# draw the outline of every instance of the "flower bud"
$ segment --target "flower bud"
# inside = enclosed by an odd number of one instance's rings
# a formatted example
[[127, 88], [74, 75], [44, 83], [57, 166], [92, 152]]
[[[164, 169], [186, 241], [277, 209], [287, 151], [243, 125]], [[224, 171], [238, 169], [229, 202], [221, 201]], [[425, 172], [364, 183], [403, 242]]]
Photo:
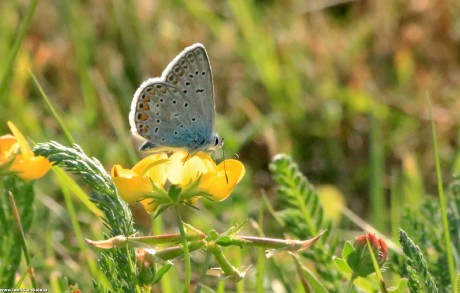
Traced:
[[368, 233], [368, 234], [359, 236], [355, 241], [353, 246], [355, 250], [349, 254], [346, 260], [348, 264], [353, 271], [356, 276], [365, 277], [374, 272], [375, 271], [371, 256], [369, 250], [367, 246], [367, 240], [368, 240], [374, 255], [376, 257], [378, 265], [381, 267], [386, 261], [388, 257], [388, 249], [386, 243], [381, 239], [376, 237], [375, 234]]

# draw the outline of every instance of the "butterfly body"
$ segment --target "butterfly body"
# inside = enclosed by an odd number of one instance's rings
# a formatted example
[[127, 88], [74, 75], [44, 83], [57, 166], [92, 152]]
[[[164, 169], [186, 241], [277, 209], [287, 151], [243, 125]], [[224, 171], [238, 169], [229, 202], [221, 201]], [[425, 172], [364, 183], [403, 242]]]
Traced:
[[143, 82], [134, 95], [129, 118], [132, 133], [143, 138], [145, 142], [141, 145], [140, 150], [158, 152], [184, 149], [191, 153], [218, 148], [223, 145], [223, 140], [213, 133], [215, 109], [213, 91], [212, 75], [208, 57], [204, 46], [200, 44], [194, 44], [181, 52], [176, 58], [172, 60], [163, 72], [161, 78], [152, 78]]

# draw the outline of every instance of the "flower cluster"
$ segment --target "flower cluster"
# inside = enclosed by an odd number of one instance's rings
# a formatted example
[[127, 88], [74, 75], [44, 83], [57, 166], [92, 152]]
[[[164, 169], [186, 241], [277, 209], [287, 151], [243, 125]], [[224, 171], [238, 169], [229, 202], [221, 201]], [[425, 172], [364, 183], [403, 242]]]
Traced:
[[32, 180], [37, 179], [45, 175], [49, 171], [51, 164], [47, 159], [41, 156], [35, 156], [21, 132], [16, 127], [12, 122], [8, 122], [8, 125], [13, 135], [7, 134], [0, 137], [0, 172], [3, 174], [14, 174], [24, 180]]
[[183, 151], [178, 151], [169, 156], [164, 153], [150, 155], [139, 162], [131, 169], [126, 169], [119, 165], [113, 166], [111, 175], [120, 195], [127, 203], [140, 202], [149, 213], [155, 211], [159, 205], [171, 203], [171, 195], [175, 195], [177, 202], [189, 204], [193, 204], [197, 199], [204, 196], [217, 201], [225, 200], [230, 194], [238, 182], [243, 178], [245, 171], [244, 165], [239, 160], [228, 159], [217, 165], [209, 155], [203, 152], [191, 155]]

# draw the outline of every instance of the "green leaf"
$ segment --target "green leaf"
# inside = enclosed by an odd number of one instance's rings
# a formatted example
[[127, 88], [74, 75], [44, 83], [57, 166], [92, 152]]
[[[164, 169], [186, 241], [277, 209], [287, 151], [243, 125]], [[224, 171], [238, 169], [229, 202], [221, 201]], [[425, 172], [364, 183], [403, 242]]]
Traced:
[[327, 224], [323, 220], [323, 210], [319, 203], [318, 195], [314, 188], [300, 172], [297, 165], [286, 155], [276, 155], [269, 167], [273, 175], [275, 180], [280, 201], [284, 208], [280, 213], [280, 217], [289, 231], [299, 238], [303, 239], [317, 235], [319, 231], [327, 228]]
[[351, 268], [350, 268], [345, 260], [341, 258], [333, 258], [333, 260], [335, 263], [340, 272], [342, 272], [344, 274], [351, 274], [352, 272]]
[[398, 282], [397, 286], [388, 288], [387, 291], [389, 292], [400, 293], [404, 293], [409, 291], [408, 282], [409, 281], [405, 278], [400, 278], [398, 281]]
[[328, 292], [326, 288], [308, 268], [302, 265], [298, 257], [293, 256], [293, 258], [296, 264], [297, 269], [300, 275], [308, 285], [309, 288], [304, 288], [306, 292], [311, 291], [307, 289], [311, 288], [313, 292], [323, 293], [327, 293]]
[[227, 246], [231, 245], [232, 241], [232, 238], [229, 236], [225, 236], [221, 237], [215, 242], [219, 245], [223, 246]]
[[173, 265], [172, 263], [168, 261], [162, 267], [156, 271], [155, 277], [153, 280], [153, 284], [155, 284], [159, 282], [162, 278], [169, 270]]
[[319, 196], [314, 187], [300, 171], [298, 167], [290, 157], [284, 154], [280, 154], [275, 156], [269, 167], [275, 182], [279, 201], [278, 206], [282, 208], [275, 212], [274, 216], [280, 222], [283, 227], [283, 233], [289, 233], [300, 239], [304, 239], [311, 238], [317, 235], [319, 231], [327, 231], [315, 245], [307, 250], [302, 251], [300, 255], [312, 260], [317, 264], [316, 270], [321, 278], [327, 282], [328, 288], [339, 287], [340, 283], [336, 276], [337, 274], [335, 265], [332, 261], [338, 242], [332, 239], [330, 231], [331, 222], [325, 220], [324, 215], [323, 208], [319, 200]]
[[180, 194], [181, 194], [182, 188], [180, 186], [176, 185], [171, 185], [168, 190], [168, 193], [169, 199], [170, 197], [173, 202], [177, 202]]
[[351, 253], [355, 251], [354, 247], [353, 246], [350, 241], [346, 241], [344, 245], [344, 247], [342, 251], [342, 257], [343, 259], [347, 259], [347, 258]]

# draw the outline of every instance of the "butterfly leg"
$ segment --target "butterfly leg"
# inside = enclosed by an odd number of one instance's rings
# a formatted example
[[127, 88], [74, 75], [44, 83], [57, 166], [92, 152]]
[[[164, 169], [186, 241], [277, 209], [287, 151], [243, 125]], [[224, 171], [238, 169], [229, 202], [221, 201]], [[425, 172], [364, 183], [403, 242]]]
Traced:
[[158, 145], [150, 141], [145, 141], [139, 148], [140, 151], [147, 151], [158, 147]]

